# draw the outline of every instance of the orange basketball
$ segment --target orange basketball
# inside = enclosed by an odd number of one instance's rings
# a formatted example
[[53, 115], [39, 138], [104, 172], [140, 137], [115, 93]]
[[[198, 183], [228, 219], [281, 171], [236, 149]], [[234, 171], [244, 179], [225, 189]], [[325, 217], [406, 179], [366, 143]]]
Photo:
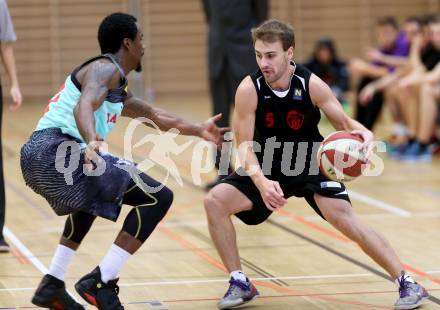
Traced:
[[338, 131], [329, 135], [323, 140], [319, 149], [318, 150], [318, 162], [320, 166], [320, 171], [331, 180], [339, 181], [341, 182], [350, 181], [361, 175], [367, 164], [365, 160], [365, 154], [359, 150], [359, 147], [362, 143], [362, 138], [345, 131]]

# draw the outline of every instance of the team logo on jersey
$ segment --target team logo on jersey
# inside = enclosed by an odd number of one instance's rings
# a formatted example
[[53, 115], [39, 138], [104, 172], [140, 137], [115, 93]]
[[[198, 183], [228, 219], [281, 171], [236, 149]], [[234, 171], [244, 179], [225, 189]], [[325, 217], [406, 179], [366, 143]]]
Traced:
[[286, 121], [287, 121], [288, 126], [293, 129], [296, 130], [300, 129], [302, 127], [304, 120], [304, 115], [294, 110], [288, 112]]
[[302, 100], [302, 90], [300, 89], [295, 88], [294, 90], [293, 99], [296, 100]]

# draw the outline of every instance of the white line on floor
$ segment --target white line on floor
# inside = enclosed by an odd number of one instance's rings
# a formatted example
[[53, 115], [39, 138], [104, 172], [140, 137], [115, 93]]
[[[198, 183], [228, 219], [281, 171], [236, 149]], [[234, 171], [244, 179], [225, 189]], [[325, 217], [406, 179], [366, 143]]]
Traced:
[[[199, 284], [210, 283], [223, 283], [228, 281], [230, 279], [224, 278], [219, 279], [212, 279], [190, 280], [163, 281], [155, 281], [132, 283], [122, 283], [118, 285], [121, 287], [149, 286], [172, 285]], [[345, 274], [323, 275], [301, 276], [283, 276], [279, 277], [257, 278], [251, 278], [251, 280], [263, 281], [280, 280], [310, 280], [323, 279], [346, 278], [366, 277], [375, 276], [372, 274], [362, 273], [360, 274]], [[9, 291], [31, 290], [35, 288], [2, 288], [0, 292]]]
[[[304, 276], [286, 276], [278, 277], [256, 278], [251, 278], [251, 280], [263, 281], [280, 280], [299, 280], [322, 279], [339, 278], [362, 277], [366, 277], [373, 276], [373, 274], [341, 274], [339, 275], [326, 275]], [[172, 281], [154, 281], [150, 282], [130, 283], [124, 283], [119, 285], [122, 286], [128, 287], [132, 286], [144, 286], [167, 285], [195, 284], [201, 283], [199, 284], [208, 283], [214, 283], [218, 282], [221, 283], [226, 282], [230, 279], [224, 278], [222, 279], [214, 279], [194, 280]]]
[[[44, 274], [47, 274], [49, 270], [47, 268], [22, 242], [18, 239], [8, 227], [4, 226], [3, 232], [5, 237], [16, 247], [17, 247], [22, 254], [40, 271]], [[72, 294], [72, 293], [67, 290], [68, 293], [78, 302], [78, 301]]]
[[396, 214], [402, 217], [408, 217], [412, 216], [411, 212], [407, 211], [384, 202], [366, 195], [361, 194], [357, 192], [350, 190], [349, 191], [349, 197], [355, 200], [357, 200], [367, 204], [374, 207]]
[[21, 253], [40, 271], [44, 274], [48, 274], [48, 270], [42, 262], [24, 245], [12, 232], [9, 228], [5, 226], [4, 229], [4, 234], [7, 239], [18, 248]]

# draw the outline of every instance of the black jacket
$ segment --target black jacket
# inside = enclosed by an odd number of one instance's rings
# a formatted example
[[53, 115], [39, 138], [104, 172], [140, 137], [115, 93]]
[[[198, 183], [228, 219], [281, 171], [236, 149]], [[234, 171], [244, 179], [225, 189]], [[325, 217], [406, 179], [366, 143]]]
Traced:
[[234, 74], [238, 76], [244, 76], [252, 72], [257, 68], [251, 35], [251, 29], [267, 19], [268, 11], [268, 0], [202, 0], [206, 18], [209, 27], [208, 44], [208, 60], [210, 77], [218, 77], [222, 70], [224, 64], [226, 63], [231, 67]]

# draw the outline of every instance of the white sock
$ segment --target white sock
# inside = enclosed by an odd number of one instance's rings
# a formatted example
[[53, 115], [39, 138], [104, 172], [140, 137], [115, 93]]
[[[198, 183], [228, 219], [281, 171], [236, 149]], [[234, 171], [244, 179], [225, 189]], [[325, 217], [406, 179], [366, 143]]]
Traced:
[[400, 286], [399, 282], [400, 283], [402, 279], [403, 278], [405, 282], [408, 282], [415, 283], [415, 282], [410, 275], [405, 274], [401, 276], [399, 276], [399, 277], [395, 279], [395, 283], [396, 283], [399, 288]]
[[392, 133], [398, 136], [404, 136], [408, 134], [408, 129], [405, 124], [398, 122], [397, 122], [393, 124], [392, 129]]
[[120, 247], [114, 244], [113, 243], [106, 255], [102, 260], [99, 266], [101, 273], [102, 282], [106, 283], [110, 280], [115, 279], [120, 271], [127, 260], [131, 255], [131, 254]]
[[245, 282], [247, 281], [245, 274], [240, 270], [235, 270], [230, 273], [230, 276], [236, 280], [239, 280]]
[[75, 253], [75, 251], [63, 245], [59, 244], [52, 259], [48, 274], [52, 275], [53, 276], [62, 281], [64, 281], [66, 272], [69, 265]]

